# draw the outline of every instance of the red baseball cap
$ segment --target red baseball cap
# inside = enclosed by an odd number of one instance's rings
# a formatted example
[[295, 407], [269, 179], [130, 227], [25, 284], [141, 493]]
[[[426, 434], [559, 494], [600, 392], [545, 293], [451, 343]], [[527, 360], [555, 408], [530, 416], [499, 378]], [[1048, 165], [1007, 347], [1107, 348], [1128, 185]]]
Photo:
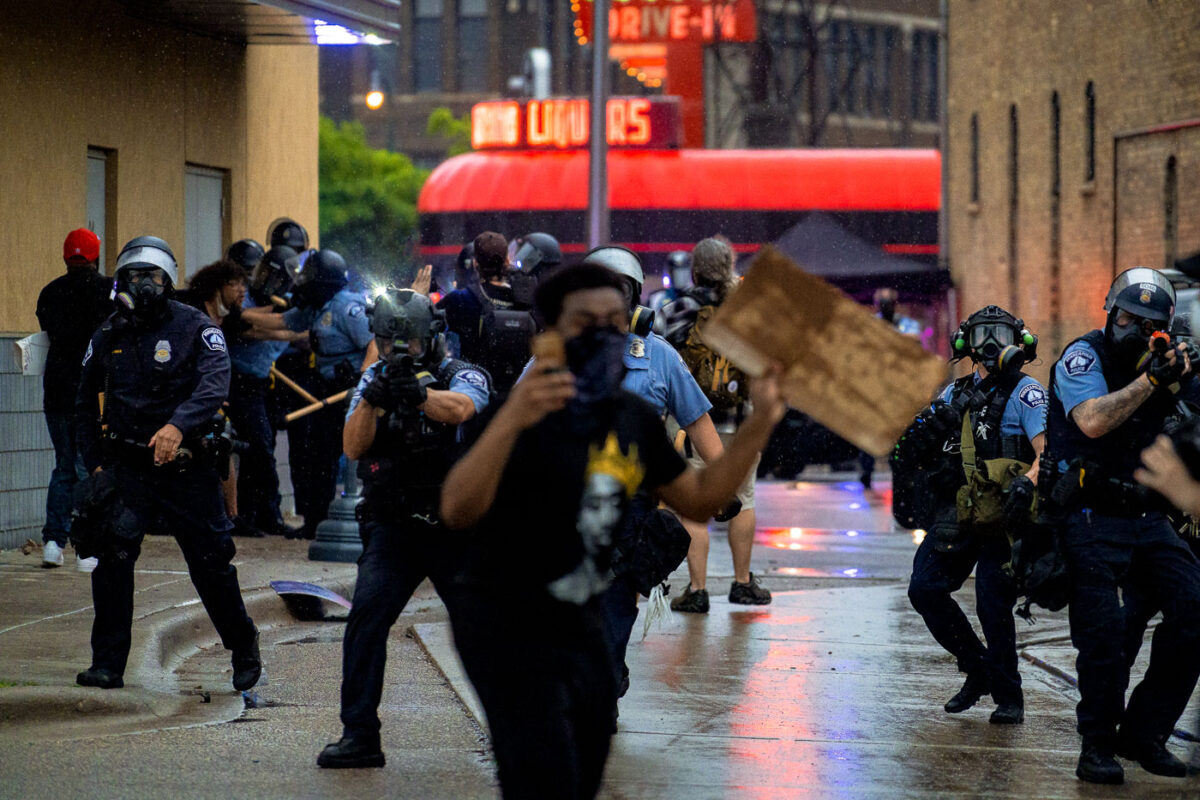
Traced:
[[69, 264], [78, 264], [95, 262], [99, 259], [100, 249], [100, 238], [91, 230], [83, 228], [71, 231], [66, 237], [63, 247], [63, 259]]

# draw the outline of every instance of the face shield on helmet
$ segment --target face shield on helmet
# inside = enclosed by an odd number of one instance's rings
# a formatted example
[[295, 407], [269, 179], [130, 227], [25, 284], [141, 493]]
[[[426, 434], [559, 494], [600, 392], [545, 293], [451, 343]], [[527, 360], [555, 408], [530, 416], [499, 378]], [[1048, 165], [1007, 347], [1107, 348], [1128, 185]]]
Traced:
[[271, 303], [286, 305], [286, 299], [292, 288], [292, 275], [298, 268], [298, 257], [295, 251], [285, 246], [276, 246], [266, 252], [250, 274], [249, 287], [252, 296], [259, 305], [265, 305]]
[[308, 307], [319, 307], [330, 301], [348, 282], [346, 261], [336, 252], [328, 249], [314, 251], [309, 257], [301, 262], [299, 257], [288, 262], [293, 285], [293, 297], [297, 306]]
[[445, 336], [446, 325], [444, 312], [435, 308], [428, 297], [411, 289], [388, 287], [371, 298], [367, 310], [370, 329], [376, 338], [382, 354], [406, 354], [425, 367], [435, 367], [445, 358]]
[[308, 249], [309, 238], [306, 229], [301, 225], [288, 217], [281, 217], [273, 221], [269, 227], [267, 239], [269, 247], [282, 246], [287, 246], [298, 252]]
[[164, 311], [177, 278], [177, 265], [172, 252], [166, 242], [154, 236], [140, 236], [130, 241], [122, 249], [117, 259], [113, 295], [118, 311], [127, 317], [142, 320], [154, 318]]
[[262, 245], [251, 239], [244, 239], [233, 243], [226, 251], [226, 258], [243, 267], [248, 273], [253, 271], [264, 255], [264, 249]]
[[1118, 362], [1127, 368], [1135, 365], [1148, 348], [1153, 332], [1168, 330], [1174, 317], [1176, 297], [1174, 287], [1166, 277], [1156, 270], [1144, 267], [1134, 267], [1119, 274], [1111, 286], [1105, 301], [1105, 309], [1108, 315], [1105, 330], [1105, 337]]
[[532, 275], [537, 275], [543, 267], [551, 267], [559, 265], [562, 260], [561, 248], [557, 240], [547, 233], [534, 232], [514, 241], [510, 248], [510, 262], [515, 270]]

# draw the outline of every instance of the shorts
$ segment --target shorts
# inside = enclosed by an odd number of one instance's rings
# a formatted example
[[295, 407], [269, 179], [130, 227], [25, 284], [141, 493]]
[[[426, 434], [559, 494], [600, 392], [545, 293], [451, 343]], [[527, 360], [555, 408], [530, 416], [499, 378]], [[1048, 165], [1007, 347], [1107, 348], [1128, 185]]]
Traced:
[[[757, 467], [761, 457], [761, 452], [755, 458], [754, 463], [738, 488], [736, 496], [742, 505], [742, 510], [747, 510], [755, 508], [755, 487]], [[695, 468], [703, 468], [705, 463], [699, 456], [694, 453], [687, 457], [688, 464]], [[727, 447], [734, 434], [730, 433], [718, 433], [723, 445]]]

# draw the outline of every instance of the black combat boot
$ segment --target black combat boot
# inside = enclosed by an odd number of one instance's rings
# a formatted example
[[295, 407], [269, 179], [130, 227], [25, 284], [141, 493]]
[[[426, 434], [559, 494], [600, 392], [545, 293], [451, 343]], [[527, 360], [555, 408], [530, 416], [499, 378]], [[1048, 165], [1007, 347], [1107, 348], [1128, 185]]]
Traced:
[[368, 768], [385, 766], [385, 756], [381, 749], [379, 735], [363, 736], [354, 737], [345, 735], [337, 742], [326, 745], [318, 756], [317, 761], [318, 766], [324, 768]]
[[239, 691], [246, 691], [253, 687], [259, 680], [261, 676], [262, 668], [259, 646], [259, 637], [256, 630], [251, 643], [248, 647], [234, 650], [231, 659], [234, 672], [232, 682], [235, 689]]
[[1124, 771], [1120, 763], [1115, 759], [1113, 747], [1109, 742], [1098, 739], [1084, 738], [1081, 753], [1077, 766], [1076, 774], [1079, 779], [1092, 783], [1105, 784], [1122, 784], [1124, 780]]
[[103, 689], [123, 688], [124, 684], [122, 676], [114, 671], [103, 668], [92, 667], [77, 674], [76, 681], [78, 685], [88, 687], [97, 687]]
[[1024, 723], [1024, 711], [1022, 703], [999, 703], [989, 718], [989, 722], [993, 724], [1005, 724], [1012, 725]]
[[981, 697], [990, 693], [989, 683], [986, 677], [980, 674], [973, 674], [969, 673], [962, 687], [957, 694], [944, 704], [945, 712], [954, 714], [963, 712], [974, 706]]
[[1141, 767], [1152, 774], [1169, 777], [1187, 777], [1187, 765], [1171, 753], [1165, 746], [1167, 735], [1145, 738], [1141, 738], [1134, 735], [1127, 735], [1123, 729], [1118, 735], [1117, 740], [1116, 752], [1121, 758], [1138, 762]]

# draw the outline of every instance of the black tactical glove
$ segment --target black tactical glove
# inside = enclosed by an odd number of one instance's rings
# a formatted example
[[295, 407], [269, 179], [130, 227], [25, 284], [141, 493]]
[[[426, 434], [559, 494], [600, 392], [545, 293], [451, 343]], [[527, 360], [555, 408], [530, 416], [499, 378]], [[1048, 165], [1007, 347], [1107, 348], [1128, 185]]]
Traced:
[[1034, 484], [1027, 476], [1022, 475], [1013, 479], [1009, 487], [1002, 511], [1003, 518], [1006, 525], [1012, 527], [1029, 521], [1030, 514], [1036, 491]]
[[396, 400], [392, 394], [387, 380], [384, 376], [378, 375], [369, 382], [362, 392], [361, 399], [373, 407], [386, 411], [394, 410], [396, 406]]
[[717, 522], [727, 522], [739, 514], [742, 509], [742, 502], [736, 496], [727, 506], [714, 516], [713, 520]]
[[1156, 387], [1169, 387], [1181, 381], [1185, 367], [1184, 354], [1175, 350], [1175, 359], [1173, 363], [1168, 360], [1168, 354], [1170, 350], [1162, 352], [1153, 352], [1150, 358], [1146, 373], [1152, 385]]
[[903, 463], [915, 463], [923, 461], [935, 451], [939, 451], [944, 443], [962, 424], [961, 412], [943, 401], [938, 401], [916, 418], [897, 444], [895, 452], [896, 461]]
[[385, 378], [388, 384], [390, 394], [394, 397], [397, 404], [405, 406], [411, 409], [416, 409], [425, 403], [427, 399], [427, 388], [422, 386], [418, 377], [412, 370], [394, 369], [390, 367], [385, 372]]

